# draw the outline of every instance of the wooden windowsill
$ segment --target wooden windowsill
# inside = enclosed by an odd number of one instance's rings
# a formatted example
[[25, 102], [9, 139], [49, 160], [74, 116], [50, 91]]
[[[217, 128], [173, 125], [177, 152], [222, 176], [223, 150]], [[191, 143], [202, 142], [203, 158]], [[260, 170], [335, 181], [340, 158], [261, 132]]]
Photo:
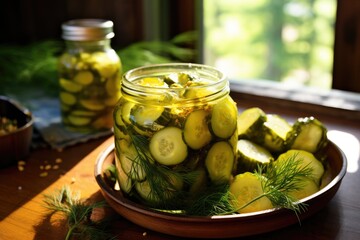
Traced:
[[230, 81], [231, 94], [238, 99], [244, 99], [250, 102], [252, 101], [266, 103], [279, 107], [287, 107], [291, 106], [300, 111], [302, 110], [311, 112], [315, 112], [331, 116], [334, 116], [351, 119], [360, 119], [360, 94], [337, 90], [328, 90], [300, 87], [296, 87], [288, 86], [277, 83], [258, 80], [250, 81], [252, 80], [245, 80], [243, 81]]

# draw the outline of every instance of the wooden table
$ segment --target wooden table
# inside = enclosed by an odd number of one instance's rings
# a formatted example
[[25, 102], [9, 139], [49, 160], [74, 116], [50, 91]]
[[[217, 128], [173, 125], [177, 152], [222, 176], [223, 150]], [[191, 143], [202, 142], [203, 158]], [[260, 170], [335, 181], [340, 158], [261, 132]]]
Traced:
[[[94, 164], [99, 153], [112, 143], [113, 137], [94, 140], [68, 148], [61, 152], [49, 149], [42, 149], [33, 151], [27, 160], [24, 171], [19, 171], [17, 166], [13, 166], [0, 170], [0, 240], [55, 239], [64, 239], [66, 233], [65, 228], [65, 223], [59, 215], [49, 216], [43, 205], [43, 195], [51, 193], [65, 185], [69, 185], [73, 191], [80, 191], [83, 199], [91, 201], [104, 200], [94, 177]], [[334, 138], [347, 155], [349, 162], [349, 169], [335, 197], [321, 210], [309, 219], [303, 221], [301, 225], [296, 224], [277, 231], [247, 238], [250, 239], [360, 239], [360, 206], [359, 202], [360, 196], [359, 185], [360, 181], [359, 156], [360, 124], [355, 120], [313, 112], [311, 113], [325, 124], [333, 134], [341, 134]], [[112, 229], [119, 239], [147, 239], [152, 240], [181, 239], [174, 237], [154, 232], [138, 226], [115, 214], [112, 209], [108, 209], [104, 214], [108, 215], [113, 213], [116, 217], [112, 224]], [[308, 112], [299, 110], [290, 105], [286, 108], [278, 108], [270, 103], [262, 102], [248, 102], [244, 100], [239, 108], [245, 108], [253, 105], [262, 107], [267, 113], [278, 113], [292, 121], [298, 117], [310, 116]], [[59, 165], [58, 169], [47, 170], [48, 176], [41, 176], [41, 166], [52, 166]], [[353, 147], [349, 149], [349, 143], [354, 143]], [[62, 163], [56, 163], [56, 159], [61, 159]], [[100, 211], [99, 216], [103, 215]]]

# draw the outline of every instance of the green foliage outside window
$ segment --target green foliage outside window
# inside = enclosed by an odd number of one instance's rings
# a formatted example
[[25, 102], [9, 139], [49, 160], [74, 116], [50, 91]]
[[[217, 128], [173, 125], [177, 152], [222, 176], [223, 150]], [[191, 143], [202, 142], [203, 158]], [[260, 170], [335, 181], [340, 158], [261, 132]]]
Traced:
[[294, 85], [301, 85], [325, 88], [331, 88], [333, 55], [334, 27], [336, 7], [336, 0], [254, 0], [250, 1], [228, 0], [204, 0], [204, 55], [205, 63], [222, 69], [232, 79], [263, 79], [288, 83]]

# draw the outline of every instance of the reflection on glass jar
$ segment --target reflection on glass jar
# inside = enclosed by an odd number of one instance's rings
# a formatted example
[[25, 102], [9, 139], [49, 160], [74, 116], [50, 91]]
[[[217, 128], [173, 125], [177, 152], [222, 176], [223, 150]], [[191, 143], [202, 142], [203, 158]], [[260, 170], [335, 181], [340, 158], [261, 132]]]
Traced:
[[110, 129], [113, 124], [112, 112], [114, 107], [120, 96], [121, 64], [120, 58], [110, 45], [110, 40], [114, 35], [112, 28], [113, 25], [111, 21], [92, 19], [81, 19], [67, 22], [62, 25], [63, 31], [63, 37], [66, 41], [66, 49], [59, 59], [59, 71], [60, 97], [62, 120], [65, 126], [72, 130], [87, 132], [106, 129]]
[[114, 110], [115, 157], [120, 187], [123, 192], [150, 206], [172, 209], [180, 207], [193, 195], [206, 185], [217, 185], [229, 182], [233, 174], [235, 157], [237, 146], [237, 109], [236, 104], [229, 95], [229, 83], [221, 72], [209, 66], [197, 64], [178, 64], [174, 63], [146, 66], [128, 71], [123, 75], [121, 91], [121, 97]]

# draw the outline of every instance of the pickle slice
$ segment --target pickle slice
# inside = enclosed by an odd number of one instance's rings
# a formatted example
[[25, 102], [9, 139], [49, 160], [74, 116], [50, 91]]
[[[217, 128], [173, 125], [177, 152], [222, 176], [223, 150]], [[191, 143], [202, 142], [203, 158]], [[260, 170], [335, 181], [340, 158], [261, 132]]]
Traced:
[[96, 114], [92, 111], [91, 111], [75, 110], [70, 113], [73, 115], [86, 117], [90, 117], [95, 115]]
[[221, 141], [214, 144], [210, 149], [206, 157], [205, 161], [205, 165], [210, 177], [211, 181], [215, 184], [220, 184], [228, 182], [231, 178], [234, 165], [234, 160], [235, 158], [232, 147], [229, 143], [224, 141]]
[[106, 116], [102, 115], [103, 116], [99, 116], [96, 120], [93, 121], [92, 125], [95, 129], [110, 128], [113, 126], [113, 121], [111, 115]]
[[71, 93], [75, 93], [81, 91], [82, 89], [82, 85], [80, 85], [69, 80], [62, 78], [60, 78], [59, 83], [60, 81], [60, 86], [65, 90]]
[[94, 78], [93, 74], [89, 71], [83, 71], [79, 72], [75, 75], [74, 80], [76, 82], [83, 85], [88, 85], [92, 83], [94, 79]]
[[62, 103], [69, 105], [74, 105], [76, 102], [76, 97], [73, 95], [69, 93], [65, 92], [60, 92], [60, 99]]
[[99, 111], [105, 108], [105, 105], [101, 103], [98, 102], [100, 101], [90, 100], [80, 100], [81, 105], [85, 107], [87, 109], [95, 111]]
[[144, 86], [157, 87], [167, 87], [167, 85], [164, 81], [163, 79], [156, 77], [149, 77], [136, 81], [137, 86], [138, 85]]
[[120, 187], [120, 191], [121, 190], [126, 193], [130, 193], [131, 190], [133, 185], [132, 180], [124, 171], [121, 166], [119, 158], [118, 159], [117, 154], [115, 154], [115, 164], [117, 171], [117, 175]]
[[209, 143], [211, 141], [212, 137], [206, 121], [207, 119], [208, 114], [209, 113], [204, 110], [198, 110], [191, 113], [186, 120], [184, 128], [184, 139], [186, 143], [190, 148], [195, 149], [199, 149], [203, 147]]
[[226, 98], [215, 105], [214, 106], [212, 111], [211, 122], [211, 126], [213, 133], [217, 136], [221, 138], [226, 139], [232, 136], [232, 135], [237, 129], [237, 117], [238, 113], [237, 111], [236, 104], [230, 97], [226, 97]]
[[106, 91], [109, 96], [114, 96], [119, 95], [120, 89], [120, 82], [118, 78], [114, 77], [112, 78], [110, 78], [106, 81], [105, 86]]
[[157, 119], [161, 116], [164, 110], [164, 108], [160, 106], [153, 106], [141, 105], [137, 105], [131, 109], [131, 113], [132, 119], [130, 120], [133, 120], [135, 124], [142, 126], [152, 126]]
[[[232, 203], [234, 208], [238, 209], [237, 213], [246, 213], [259, 211], [274, 208], [269, 198], [265, 196], [256, 199], [264, 193], [261, 180], [255, 174], [248, 172], [241, 174], [237, 175], [234, 180], [231, 184], [229, 190], [231, 194], [232, 198]], [[256, 201], [253, 200], [257, 199]]]
[[90, 123], [91, 119], [89, 118], [77, 116], [71, 115], [69, 115], [68, 118], [69, 121], [72, 125], [77, 126], [84, 126]]
[[188, 153], [187, 146], [183, 140], [182, 133], [181, 129], [174, 127], [167, 127], [155, 133], [151, 139], [149, 146], [150, 152], [157, 162], [161, 164], [169, 166], [170, 165], [176, 165], [182, 162], [186, 159]]

